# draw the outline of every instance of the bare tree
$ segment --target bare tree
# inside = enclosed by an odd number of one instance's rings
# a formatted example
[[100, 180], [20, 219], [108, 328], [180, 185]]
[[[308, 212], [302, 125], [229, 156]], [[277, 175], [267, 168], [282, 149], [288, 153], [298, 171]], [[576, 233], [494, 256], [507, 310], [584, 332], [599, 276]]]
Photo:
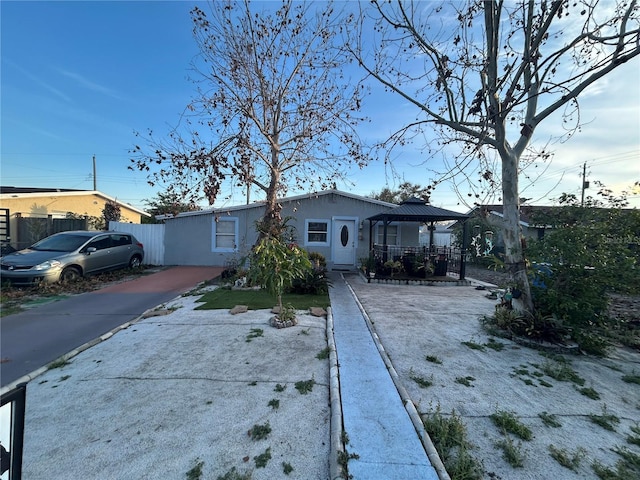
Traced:
[[[571, 134], [580, 126], [578, 98], [585, 89], [640, 53], [639, 19], [636, 1], [558, 0], [539, 1], [527, 0], [508, 1], [496, 0], [457, 2], [407, 2], [400, 0], [374, 1], [373, 6], [362, 14], [361, 44], [350, 42], [351, 52], [369, 75], [413, 105], [421, 112], [416, 120], [391, 137], [388, 144], [396, 146], [417, 133], [436, 132], [438, 145], [462, 144], [453, 169], [470, 176], [468, 168], [475, 168], [485, 181], [494, 182], [501, 187], [504, 210], [505, 263], [513, 280], [522, 286], [524, 294], [518, 308], [533, 311], [533, 306], [526, 271], [519, 219], [519, 175], [524, 163], [549, 155], [548, 151], [531, 151], [531, 140], [535, 129], [557, 111], [563, 122], [557, 129]], [[373, 21], [374, 40], [368, 28]]]
[[220, 195], [224, 186], [247, 187], [247, 202], [251, 186], [261, 191], [266, 199], [265, 231], [281, 222], [277, 198], [293, 186], [300, 188], [325, 188], [343, 175], [350, 163], [363, 167], [367, 159], [361, 150], [355, 127], [360, 119], [355, 116], [361, 101], [362, 87], [345, 77], [345, 64], [352, 60], [336, 43], [341, 33], [354, 22], [354, 17], [335, 12], [332, 3], [323, 3], [319, 10], [315, 4], [284, 0], [275, 11], [258, 10], [247, 0], [239, 3], [231, 1], [210, 3], [207, 11], [196, 6], [192, 11], [193, 32], [200, 51], [196, 80], [199, 86], [197, 97], [187, 108], [182, 118], [181, 130], [174, 129], [166, 140], [157, 141], [151, 131], [146, 139], [147, 147], [135, 146], [131, 167], [150, 172], [150, 183], [169, 183], [168, 193], [178, 192], [191, 203], [202, 193], [212, 205]]

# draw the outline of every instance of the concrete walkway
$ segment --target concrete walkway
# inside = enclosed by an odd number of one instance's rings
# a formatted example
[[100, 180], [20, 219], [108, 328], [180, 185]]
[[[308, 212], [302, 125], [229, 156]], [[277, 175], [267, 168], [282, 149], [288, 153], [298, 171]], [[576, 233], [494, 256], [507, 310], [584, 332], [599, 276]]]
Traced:
[[359, 456], [348, 461], [348, 472], [356, 480], [365, 480], [439, 479], [436, 471], [431, 464], [415, 427], [376, 345], [356, 298], [340, 273], [334, 272], [329, 275], [333, 285], [330, 294], [333, 316], [334, 337], [338, 360], [343, 421], [343, 427], [348, 437], [347, 452]]

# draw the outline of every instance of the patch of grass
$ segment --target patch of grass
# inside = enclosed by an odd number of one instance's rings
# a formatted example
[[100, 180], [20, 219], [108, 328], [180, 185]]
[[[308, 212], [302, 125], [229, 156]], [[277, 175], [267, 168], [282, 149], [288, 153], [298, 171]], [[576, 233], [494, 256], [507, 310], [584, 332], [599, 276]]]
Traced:
[[600, 396], [598, 392], [594, 389], [590, 387], [585, 387], [577, 389], [581, 394], [591, 399], [595, 400], [599, 400]]
[[600, 462], [596, 461], [591, 464], [593, 470], [596, 474], [601, 480], [627, 480], [630, 478], [627, 472], [621, 471], [620, 468], [621, 462], [619, 462], [617, 470], [603, 465]]
[[508, 463], [514, 468], [524, 468], [524, 455], [522, 452], [522, 447], [521, 443], [515, 444], [512, 439], [508, 435], [502, 440], [498, 441], [495, 445], [502, 450], [503, 454], [503, 459]]
[[269, 422], [262, 425], [255, 424], [249, 431], [248, 434], [252, 439], [256, 441], [266, 439], [271, 432], [272, 431]]
[[596, 424], [607, 430], [612, 431], [616, 431], [615, 426], [620, 423], [620, 419], [616, 416], [606, 412], [606, 407], [603, 407], [603, 415], [590, 414], [588, 416], [592, 423]]
[[640, 375], [633, 373], [635, 374], [631, 374], [622, 376], [622, 380], [627, 383], [637, 384], [640, 385]]
[[584, 458], [586, 454], [586, 450], [582, 448], [578, 448], [574, 453], [570, 452], [563, 448], [558, 448], [553, 445], [549, 445], [549, 451], [552, 458], [553, 458], [562, 466], [573, 471], [577, 471], [580, 465], [582, 458]]
[[526, 376], [530, 376], [530, 374], [529, 370], [525, 367], [513, 367], [513, 370], [514, 374], [519, 375]]
[[501, 342], [499, 342], [492, 338], [488, 338], [488, 343], [485, 343], [485, 346], [496, 351], [501, 351], [505, 348], [505, 344]]
[[640, 446], [640, 425], [636, 424], [636, 425], [630, 427], [631, 432], [635, 435], [629, 435], [626, 437], [627, 443], [634, 444]]
[[204, 462], [202, 461], [197, 461], [200, 459], [196, 460], [196, 465], [188, 471], [186, 472], [186, 476], [187, 480], [199, 480], [202, 478]]
[[255, 462], [256, 468], [265, 468], [271, 458], [271, 454], [270, 447], [268, 447], [263, 453], [258, 455], [254, 457], [253, 458]]
[[[247, 305], [251, 310], [264, 309], [270, 309], [278, 303], [276, 297], [270, 294], [265, 290], [232, 290], [219, 288], [206, 293], [197, 301], [203, 304], [197, 307], [196, 310], [222, 309], [230, 309], [237, 305]], [[325, 309], [330, 305], [328, 294], [318, 295], [288, 294], [284, 294], [282, 297], [283, 304], [290, 303], [297, 310], [307, 310], [312, 307], [321, 307]]]
[[[359, 455], [355, 453], [349, 453], [346, 449], [343, 451], [337, 451], [337, 463], [346, 471], [348, 471], [348, 464], [349, 460], [354, 459], [360, 459]], [[348, 478], [352, 478], [350, 475]]]
[[474, 387], [471, 382], [477, 380], [473, 377], [471, 376], [468, 376], [464, 377], [456, 377], [455, 382], [462, 385], [469, 387]]
[[268, 404], [272, 409], [277, 410], [279, 407], [280, 403], [279, 399], [271, 399]]
[[461, 343], [471, 349], [481, 351], [485, 351], [485, 349], [483, 345], [476, 343], [472, 341], [465, 341]]
[[330, 354], [330, 349], [329, 347], [325, 347], [324, 349], [319, 352], [316, 356], [317, 359], [321, 360], [328, 359]]
[[436, 356], [431, 355], [427, 355], [425, 358], [426, 361], [436, 364], [442, 364], [442, 361]]
[[283, 385], [278, 383], [274, 388], [274, 391], [279, 392], [284, 392], [282, 391], [286, 390], [286, 385]]
[[218, 475], [217, 480], [251, 480], [251, 473], [249, 472], [250, 473], [241, 474], [236, 471], [235, 467], [231, 467], [233, 468], [227, 472], [224, 476], [219, 476]]
[[545, 411], [546, 412], [543, 412], [538, 415], [545, 425], [552, 428], [558, 428], [562, 426], [562, 424], [558, 421], [556, 416]]
[[513, 434], [524, 440], [528, 441], [533, 438], [532, 431], [525, 425], [520, 422], [513, 412], [510, 412], [498, 410], [493, 414], [489, 416], [496, 426], [505, 431]]
[[640, 455], [637, 454], [623, 447], [616, 447], [611, 450], [621, 457], [616, 463], [614, 468], [605, 466], [597, 462], [592, 463], [592, 468], [598, 477], [603, 480], [626, 480], [640, 478]]
[[286, 462], [282, 462], [283, 469], [283, 473], [286, 475], [289, 475], [294, 469], [290, 463]]
[[65, 359], [59, 359], [49, 364], [47, 368], [48, 370], [52, 370], [57, 368], [61, 368], [71, 363], [67, 360]]
[[300, 381], [295, 383], [295, 387], [301, 394], [305, 394], [310, 393], [313, 389], [314, 384], [315, 386], [315, 381], [312, 377], [312, 379], [305, 381]]
[[263, 337], [264, 332], [263, 329], [257, 328], [252, 328], [246, 338], [246, 342], [251, 342], [253, 338]]
[[627, 468], [639, 474], [640, 474], [640, 455], [632, 451], [625, 447], [620, 447], [616, 446], [612, 450], [617, 454], [622, 457], [622, 461]]
[[553, 387], [553, 384], [549, 383], [542, 379], [539, 379], [538, 381], [540, 385], [544, 387], [551, 388]]
[[454, 411], [448, 416], [443, 415], [439, 405], [435, 411], [422, 415], [422, 419], [425, 429], [433, 441], [434, 445], [446, 468], [451, 478], [456, 478], [472, 480], [482, 480], [484, 476], [484, 470], [481, 462], [475, 459], [469, 451], [473, 448], [467, 437], [466, 428], [461, 419]]
[[416, 375], [412, 373], [410, 373], [410, 377], [414, 382], [420, 386], [420, 388], [427, 388], [433, 385], [433, 378], [430, 379], [432, 380], [428, 380], [422, 377]]
[[65, 375], [61, 377], [60, 377], [59, 381], [65, 381], [70, 378], [71, 378], [71, 375]]
[[542, 365], [541, 370], [550, 377], [558, 381], [571, 382], [580, 386], [584, 386], [585, 380], [579, 376], [575, 370], [565, 361], [561, 362], [556, 360], [551, 362], [546, 362]]

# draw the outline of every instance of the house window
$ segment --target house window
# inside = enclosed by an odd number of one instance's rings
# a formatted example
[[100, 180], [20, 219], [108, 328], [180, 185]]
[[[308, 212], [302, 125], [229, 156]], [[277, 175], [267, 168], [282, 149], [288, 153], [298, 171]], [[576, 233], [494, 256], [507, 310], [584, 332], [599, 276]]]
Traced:
[[238, 240], [238, 218], [221, 218], [213, 221], [212, 240], [212, 251], [223, 252], [233, 252], [237, 250]]
[[[387, 245], [400, 245], [399, 240], [399, 229], [397, 224], [395, 225], [391, 224], [387, 226]], [[382, 245], [384, 244], [384, 225], [377, 225], [376, 239], [376, 243]]]
[[329, 220], [320, 220], [310, 219], [305, 221], [305, 235], [306, 245], [319, 246], [329, 246]]

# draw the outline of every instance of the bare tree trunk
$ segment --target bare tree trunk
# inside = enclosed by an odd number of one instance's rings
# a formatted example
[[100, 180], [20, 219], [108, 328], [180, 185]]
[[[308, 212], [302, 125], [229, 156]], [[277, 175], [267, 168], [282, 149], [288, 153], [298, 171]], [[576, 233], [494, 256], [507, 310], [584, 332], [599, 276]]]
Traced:
[[266, 202], [265, 211], [263, 219], [263, 228], [259, 229], [258, 242], [268, 234], [274, 236], [279, 236], [281, 233], [282, 220], [281, 215], [281, 207], [278, 202], [278, 188], [280, 184], [281, 172], [278, 163], [279, 150], [275, 147], [272, 147], [271, 157], [271, 163], [272, 171], [270, 177], [270, 181], [266, 193]]
[[533, 302], [527, 274], [524, 254], [522, 230], [520, 223], [520, 206], [518, 184], [518, 158], [514, 152], [501, 150], [502, 166], [503, 218], [503, 237], [505, 248], [505, 267], [511, 281], [522, 293], [521, 297], [512, 301], [515, 310], [533, 312]]

